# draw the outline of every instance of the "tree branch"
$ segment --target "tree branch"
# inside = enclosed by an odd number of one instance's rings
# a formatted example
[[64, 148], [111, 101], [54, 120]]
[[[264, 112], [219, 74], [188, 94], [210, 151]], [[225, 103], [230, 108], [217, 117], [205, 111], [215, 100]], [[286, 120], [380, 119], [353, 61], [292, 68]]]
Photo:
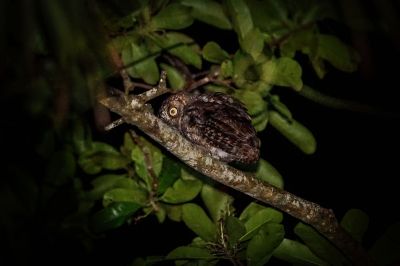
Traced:
[[[99, 99], [102, 104], [112, 111], [120, 115], [123, 121], [137, 127], [173, 154], [182, 161], [199, 172], [223, 184], [248, 195], [256, 199], [272, 206], [312, 226], [319, 232], [329, 240], [338, 248], [356, 265], [374, 265], [366, 252], [359, 243], [350, 236], [339, 224], [332, 210], [323, 208], [317, 204], [298, 197], [288, 192], [255, 178], [253, 174], [249, 173], [243, 172], [209, 156], [205, 151], [189, 141], [153, 114], [148, 108], [144, 108], [144, 103], [148, 100], [168, 91], [165, 85], [165, 74], [163, 72], [159, 85], [146, 92], [139, 95], [131, 95], [121, 94], [118, 96], [105, 96]], [[115, 53], [111, 53], [114, 64], [119, 68], [122, 66], [122, 61]], [[126, 73], [121, 73], [121, 75], [126, 75]]]
[[[99, 101], [112, 111], [120, 115], [126, 123], [134, 125], [160, 144], [185, 163], [200, 172], [227, 186], [242, 192], [254, 198], [270, 205], [285, 212], [294, 217], [312, 226], [339, 248], [355, 265], [373, 265], [366, 253], [358, 243], [340, 227], [336, 219], [332, 210], [323, 208], [315, 203], [307, 201], [292, 194], [255, 178], [252, 174], [243, 172], [211, 157], [206, 154], [206, 152], [190, 142], [176, 131], [170, 127], [148, 110], [144, 108], [137, 108], [133, 103], [137, 102], [137, 96], [127, 96], [121, 95], [121, 97], [104, 97]], [[143, 93], [140, 97], [146, 97]]]

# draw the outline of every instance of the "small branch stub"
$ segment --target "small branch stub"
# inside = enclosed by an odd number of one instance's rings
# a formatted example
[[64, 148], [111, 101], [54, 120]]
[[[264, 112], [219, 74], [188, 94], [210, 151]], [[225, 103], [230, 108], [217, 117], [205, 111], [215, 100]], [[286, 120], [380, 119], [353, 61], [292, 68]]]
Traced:
[[125, 123], [124, 119], [122, 118], [120, 118], [116, 120], [111, 123], [105, 127], [105, 130], [108, 131], [112, 129]]

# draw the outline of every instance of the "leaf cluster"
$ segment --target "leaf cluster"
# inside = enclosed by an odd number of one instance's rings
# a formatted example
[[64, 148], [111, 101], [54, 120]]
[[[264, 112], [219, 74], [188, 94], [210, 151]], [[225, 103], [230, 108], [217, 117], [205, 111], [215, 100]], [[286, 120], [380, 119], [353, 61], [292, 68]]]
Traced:
[[[279, 98], [279, 87], [288, 87], [296, 91], [301, 91], [304, 85], [302, 79], [302, 68], [295, 55], [300, 54], [307, 56], [318, 77], [323, 78], [327, 72], [326, 63], [347, 73], [356, 70], [359, 59], [355, 51], [335, 36], [320, 33], [317, 21], [328, 16], [326, 4], [315, 1], [299, 1], [295, 4], [291, 1], [273, 1], [229, 0], [221, 2], [211, 0], [203, 1], [197, 0], [163, 1], [144, 1], [125, 17], [115, 20], [104, 19], [108, 29], [116, 33], [110, 44], [119, 52], [130, 76], [153, 85], [157, 83], [161, 69], [167, 71], [169, 86], [175, 90], [185, 89], [191, 85], [193, 78], [187, 76], [187, 71], [171, 60], [165, 60], [164, 54], [168, 54], [188, 67], [190, 71], [211, 71], [218, 75], [205, 86], [205, 90], [223, 92], [231, 95], [243, 102], [252, 118], [253, 124], [257, 131], [263, 131], [268, 123], [307, 155], [316, 151], [316, 142], [312, 133], [293, 117], [289, 109]], [[214, 40], [210, 40], [202, 46], [195, 41], [196, 35], [190, 36], [182, 31], [192, 25], [196, 20], [214, 27], [217, 35], [219, 30], [235, 31], [237, 46], [235, 52], [229, 53]]]
[[[224, 261], [235, 264], [264, 265], [271, 259], [284, 261], [298, 265], [349, 265], [348, 261], [334, 246], [311, 227], [300, 222], [292, 229], [283, 225], [284, 215], [275, 209], [252, 202], [242, 209], [236, 209], [235, 200], [232, 196], [208, 183], [206, 178], [192, 172], [180, 163], [169, 158], [157, 147], [143, 138], [127, 133], [119, 150], [103, 142], [94, 141], [87, 127], [77, 121], [72, 132], [64, 132], [69, 135], [66, 148], [59, 149], [54, 146], [55, 135], [45, 136], [41, 155], [49, 159], [43, 185], [39, 187], [29, 183], [22, 187], [18, 182], [28, 182], [30, 178], [19, 177], [12, 189], [18, 191], [19, 199], [13, 198], [11, 193], [2, 193], [3, 202], [7, 202], [7, 206], [3, 206], [3, 212], [23, 213], [27, 215], [38, 210], [33, 202], [39, 202], [48, 213], [55, 207], [57, 215], [53, 212], [51, 219], [62, 225], [63, 230], [74, 232], [87, 241], [93, 237], [136, 221], [156, 217], [160, 224], [168, 220], [180, 223], [193, 231], [193, 240], [173, 249], [167, 254], [154, 254], [159, 256], [139, 257], [132, 261], [132, 265], [157, 265], [166, 261], [173, 262], [177, 265], [218, 265]], [[388, 265], [398, 260], [397, 243], [399, 236], [399, 224], [394, 224], [374, 243], [369, 248], [369, 253], [379, 265]], [[361, 243], [367, 231], [369, 222], [368, 217], [362, 210], [350, 209], [341, 220], [342, 227]], [[270, 164], [262, 159], [256, 170], [256, 176], [279, 187], [283, 187], [283, 179]], [[75, 197], [59, 197], [57, 192], [67, 187], [74, 192]], [[63, 209], [72, 203], [77, 204], [77, 208]], [[89, 187], [82, 184], [83, 180], [91, 180]], [[30, 204], [20, 205], [27, 199]], [[293, 229], [294, 237], [287, 233]]]
[[[177, 265], [219, 265], [223, 260], [235, 264], [264, 265], [273, 258], [298, 265], [351, 265], [345, 256], [334, 246], [309, 225], [298, 223], [293, 229], [294, 239], [286, 236], [286, 227], [282, 224], [284, 215], [275, 209], [251, 202], [242, 210], [236, 210], [234, 197], [210, 184], [208, 180], [167, 156], [155, 145], [133, 133], [126, 133], [119, 151], [104, 143], [93, 141], [86, 131], [77, 125], [72, 136], [74, 149], [70, 153], [58, 152], [63, 159], [54, 161], [54, 167], [69, 168], [72, 176], [76, 170], [76, 166], [71, 164], [73, 157], [77, 155], [77, 161], [82, 170], [92, 178], [90, 189], [78, 188], [80, 197], [77, 215], [87, 217], [90, 225], [88, 229], [92, 234], [99, 234], [154, 215], [161, 224], [167, 219], [181, 223], [193, 232], [192, 242], [175, 248], [164, 256], [138, 257], [132, 261], [132, 265], [157, 265], [171, 260]], [[350, 209], [341, 220], [342, 227], [361, 243], [369, 225], [369, 218], [362, 210]], [[370, 254], [378, 261], [393, 261], [397, 256], [395, 251], [385, 249], [394, 245], [388, 234], [397, 234], [398, 225], [393, 225], [370, 249]], [[283, 179], [274, 167], [262, 159], [254, 170], [255, 176], [283, 189]], [[103, 208], [96, 210], [95, 203], [101, 201]], [[390, 255], [390, 259], [385, 256], [385, 252]], [[65, 159], [72, 155], [71, 161]]]
[[[207, 91], [215, 91], [227, 93], [243, 102], [252, 118], [252, 122], [257, 131], [263, 131], [269, 124], [307, 155], [316, 151], [316, 142], [312, 133], [303, 125], [295, 119], [289, 108], [280, 100], [279, 91], [284, 86], [297, 92], [303, 89], [302, 70], [297, 55], [302, 54], [307, 57], [318, 78], [323, 78], [327, 72], [327, 65], [349, 73], [356, 70], [359, 59], [355, 51], [335, 36], [319, 32], [318, 21], [326, 18], [325, 5], [316, 1], [260, 1], [246, 0], [206, 1], [194, 0], [160, 1], [142, 1], [123, 17], [110, 20], [104, 16], [104, 25], [113, 34], [109, 45], [119, 52], [130, 78], [152, 85], [158, 82], [161, 69], [167, 71], [169, 86], [175, 90], [187, 89], [195, 81], [193, 72], [205, 71], [216, 76], [203, 88]], [[115, 169], [103, 161], [91, 172], [92, 153], [82, 153], [79, 159], [80, 165], [87, 174], [99, 174], [101, 169], [110, 170], [124, 169], [126, 173], [117, 176], [100, 174], [92, 182], [93, 188], [85, 195], [91, 200], [101, 200], [104, 208], [91, 217], [93, 231], [100, 232], [118, 227], [133, 220], [155, 215], [160, 223], [168, 219], [185, 224], [196, 235], [191, 244], [178, 247], [162, 258], [138, 258], [133, 264], [144, 265], [171, 259], [178, 265], [205, 264], [217, 264], [222, 260], [227, 260], [235, 264], [245, 262], [250, 265], [264, 265], [273, 257], [296, 264], [315, 265], [345, 265], [349, 263], [337, 249], [310, 227], [300, 223], [293, 230], [298, 239], [286, 239], [281, 213], [252, 202], [237, 215], [233, 205], [234, 199], [229, 195], [204, 183], [204, 179], [163, 154], [161, 150], [143, 138], [126, 135], [119, 157], [108, 150], [110, 159], [118, 157]], [[196, 20], [221, 30], [233, 31], [236, 35], [237, 51], [229, 52], [212, 39], [201, 45], [196, 40], [196, 35], [189, 36], [185, 29], [190, 27]], [[273, 166], [261, 158], [256, 170], [258, 177], [278, 187], [283, 187], [283, 179]], [[356, 210], [348, 213], [342, 221], [345, 226], [355, 221], [364, 229], [354, 233], [360, 240], [368, 223], [365, 214]], [[193, 203], [200, 196], [202, 204]], [[353, 233], [351, 225], [348, 232]]]

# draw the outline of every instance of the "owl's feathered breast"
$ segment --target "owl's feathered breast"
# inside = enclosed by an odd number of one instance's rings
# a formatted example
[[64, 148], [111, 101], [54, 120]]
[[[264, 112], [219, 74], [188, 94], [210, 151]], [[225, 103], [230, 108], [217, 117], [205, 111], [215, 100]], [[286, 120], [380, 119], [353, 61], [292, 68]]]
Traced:
[[192, 142], [200, 146], [210, 153], [210, 155], [223, 161], [229, 162], [236, 161], [248, 164], [256, 162], [259, 157], [259, 150], [260, 142], [256, 135], [256, 131], [251, 124], [251, 119], [242, 104], [227, 95], [218, 93], [210, 94], [210, 93], [193, 96], [191, 101], [183, 107], [178, 127], [182, 134]]

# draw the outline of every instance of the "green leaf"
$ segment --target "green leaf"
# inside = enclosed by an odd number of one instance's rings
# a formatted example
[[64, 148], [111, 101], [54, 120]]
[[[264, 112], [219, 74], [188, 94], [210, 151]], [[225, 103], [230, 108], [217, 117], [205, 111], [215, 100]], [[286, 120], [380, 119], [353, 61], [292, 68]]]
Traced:
[[279, 245], [283, 241], [284, 237], [284, 229], [283, 225], [279, 224], [272, 223], [270, 224], [265, 224], [258, 232], [249, 242], [247, 247], [246, 254], [248, 265], [264, 265], [268, 262], [272, 255], [272, 253]]
[[222, 78], [228, 78], [233, 76], [233, 64], [232, 60], [226, 60], [222, 62], [220, 68], [220, 74]]
[[171, 188], [170, 186], [161, 197], [160, 200], [167, 203], [176, 204], [186, 202], [191, 200], [197, 196], [200, 191], [202, 187], [202, 182], [199, 180], [188, 180], [178, 179]]
[[180, 246], [171, 251], [166, 257], [168, 259], [180, 260], [187, 259], [215, 259], [215, 257], [205, 248], [194, 247], [188, 246]]
[[245, 54], [239, 51], [237, 53], [236, 51], [233, 61], [233, 68], [234, 72], [233, 73], [233, 77], [235, 84], [239, 87], [240, 87], [246, 84], [248, 79], [247, 73], [249, 72], [248, 70], [254, 65], [254, 61], [251, 56]]
[[128, 74], [135, 78], [139, 77], [143, 79], [146, 83], [155, 85], [159, 79], [159, 70], [157, 65], [153, 56], [149, 56], [149, 52], [144, 44], [138, 44], [132, 39], [124, 47], [121, 53], [124, 65], [133, 65], [127, 69]]
[[170, 217], [168, 218], [176, 222], [180, 222], [182, 219], [182, 206], [180, 205], [173, 205], [163, 204], [167, 212], [167, 216]]
[[264, 46], [264, 38], [258, 28], [253, 28], [246, 34], [244, 38], [240, 38], [239, 41], [241, 48], [247, 53], [251, 55], [254, 60], [255, 60], [259, 57], [263, 50]]
[[256, 115], [261, 113], [267, 109], [267, 104], [263, 99], [259, 93], [253, 91], [247, 90], [236, 90], [233, 96], [237, 99], [244, 104], [247, 109], [247, 113], [252, 116]]
[[358, 209], [350, 209], [350, 210], [346, 212], [346, 213], [342, 219], [340, 224], [351, 236], [360, 242], [362, 242], [362, 238], [368, 227], [369, 222], [369, 218], [367, 214], [364, 212]]
[[105, 23], [107, 27], [111, 27], [110, 30], [115, 31], [121, 30], [121, 28], [126, 29], [124, 28], [131, 27], [134, 22], [135, 16], [148, 4], [149, 0], [140, 0], [138, 1], [100, 1], [98, 4]]
[[119, 153], [114, 153], [114, 152], [91, 149], [84, 152], [79, 156], [78, 162], [81, 168], [88, 174], [96, 174], [100, 172], [103, 168], [109, 170], [115, 170], [122, 169], [126, 168], [127, 164], [129, 163], [127, 159]]
[[84, 124], [82, 120], [78, 119], [74, 122], [73, 128], [72, 137], [74, 148], [74, 149], [78, 154], [82, 153], [87, 150], [88, 147], [90, 147], [91, 140], [90, 131], [87, 127], [88, 126]]
[[[142, 144], [135, 146], [132, 150], [131, 157], [135, 164], [135, 170], [139, 177], [143, 179], [150, 188], [153, 182], [152, 177], [148, 171], [148, 166], [150, 166], [155, 175], [155, 176], [159, 176], [162, 166], [163, 156], [160, 150], [144, 138], [139, 136], [138, 140]], [[151, 165], [146, 165], [149, 163]]]
[[193, 18], [191, 14], [191, 9], [178, 3], [172, 3], [165, 7], [161, 9], [159, 13], [151, 19], [151, 25], [156, 29], [172, 29], [174, 30], [183, 29], [190, 26], [193, 22]]
[[117, 202], [112, 204], [100, 211], [94, 214], [91, 221], [91, 227], [94, 232], [102, 232], [111, 229], [117, 228], [124, 224], [127, 219], [131, 216], [138, 210], [142, 207], [136, 203], [130, 202]]
[[266, 127], [268, 123], [269, 119], [269, 116], [267, 110], [263, 112], [254, 117], [252, 117], [252, 124], [257, 132], [263, 131]]
[[368, 252], [375, 261], [380, 265], [395, 265], [399, 262], [400, 258], [400, 223], [398, 222], [389, 227], [386, 231], [374, 244]]
[[269, 223], [279, 223], [282, 221], [283, 217], [282, 213], [274, 209], [270, 208], [264, 208], [259, 211], [252, 216], [246, 221], [245, 220], [246, 233], [243, 237], [242, 235], [241, 241], [244, 241], [249, 239], [253, 237], [260, 229], [264, 224]]
[[279, 188], [283, 188], [284, 184], [283, 178], [282, 177], [278, 171], [269, 163], [263, 159], [260, 159], [258, 163], [258, 164], [256, 172], [256, 177], [269, 183], [270, 184]]
[[199, 180], [199, 177], [203, 176], [194, 170], [183, 165], [183, 167], [181, 169], [181, 178], [184, 180]]
[[167, 211], [164, 207], [163, 205], [158, 205], [158, 208], [155, 210], [154, 211], [155, 216], [156, 216], [159, 223], [163, 223], [164, 222], [167, 215]]
[[[78, 163], [85, 173], [90, 174], [97, 174], [102, 170], [103, 166], [103, 162], [106, 161], [106, 165], [107, 163], [107, 157], [111, 157], [111, 162], [116, 156], [118, 162], [125, 160], [115, 148], [108, 144], [100, 142], [92, 142], [88, 149], [81, 153], [78, 160]], [[117, 165], [118, 168], [121, 165]]]
[[237, 218], [233, 216], [227, 216], [225, 221], [226, 225], [225, 224], [226, 233], [228, 238], [228, 242], [231, 248], [237, 246], [240, 239], [246, 232], [245, 226], [244, 225], [242, 221], [241, 221]]
[[145, 181], [148, 186], [151, 185], [152, 181], [151, 177], [148, 172], [147, 167], [145, 160], [145, 156], [140, 148], [141, 147], [135, 146], [132, 150], [131, 154], [131, 158], [135, 163], [135, 171], [138, 175], [140, 177]]
[[298, 223], [294, 229], [295, 234], [302, 239], [305, 244], [310, 248], [310, 250], [320, 258], [326, 261], [328, 261], [333, 265], [350, 265], [350, 264], [341, 252], [335, 247], [325, 238], [319, 234], [316, 230], [309, 226], [302, 223]]
[[280, 47], [280, 53], [282, 57], [287, 57], [294, 58], [296, 51], [300, 51], [305, 54], [310, 56], [310, 58], [314, 58], [317, 53], [318, 45], [318, 37], [317, 32], [314, 27], [310, 29], [306, 29], [297, 31], [290, 35], [290, 36]]
[[105, 192], [114, 188], [130, 188], [136, 186], [135, 181], [133, 181], [133, 179], [128, 178], [125, 174], [123, 175], [119, 175], [110, 174], [106, 175], [103, 175], [98, 177], [91, 182], [93, 189], [87, 192], [86, 195], [87, 199], [97, 200], [103, 197], [103, 196]]
[[292, 119], [292, 115], [290, 111], [286, 105], [281, 102], [278, 95], [271, 95], [269, 103], [271, 104], [270, 110], [272, 108], [282, 115], [282, 116], [288, 118], [286, 119], [290, 120]]
[[[249, 81], [241, 87], [245, 90], [250, 90], [259, 93], [262, 98], [263, 96], [263, 98], [270, 95], [270, 92], [273, 86], [273, 85], [266, 82], [262, 80], [258, 80], [254, 81], [253, 80], [249, 80]], [[251, 71], [248, 72], [250, 72], [254, 71], [254, 67], [250, 67]], [[259, 76], [257, 73], [257, 78], [259, 78]]]
[[222, 5], [215, 1], [207, 0], [184, 0], [180, 2], [186, 6], [192, 7], [192, 16], [196, 19], [208, 24], [212, 25], [218, 28], [228, 30], [232, 28], [232, 26], [222, 7]]
[[216, 234], [216, 227], [214, 223], [210, 219], [205, 212], [201, 207], [195, 204], [191, 203], [187, 203], [182, 206], [182, 219], [188, 228], [189, 228], [205, 241], [214, 241]]
[[203, 58], [210, 62], [215, 63], [220, 63], [227, 59], [229, 59], [229, 54], [224, 50], [215, 42], [211, 41], [212, 42], [207, 42], [202, 51]]
[[282, 35], [283, 35], [282, 31], [286, 29], [288, 31], [293, 23], [288, 19], [288, 10], [287, 5], [293, 2], [287, 1], [265, 0], [261, 1], [255, 0], [245, 0], [251, 12], [254, 23], [255, 26], [259, 27], [262, 31], [275, 34], [278, 39]]
[[158, 195], [164, 194], [166, 190], [173, 185], [175, 181], [179, 179], [181, 175], [181, 168], [180, 164], [176, 161], [169, 158], [170, 157], [165, 157], [163, 160], [161, 173], [158, 179], [158, 189], [157, 191]]
[[49, 183], [56, 186], [60, 186], [67, 183], [67, 182], [71, 181], [74, 176], [76, 169], [76, 165], [75, 158], [71, 150], [66, 149], [55, 152], [47, 163], [45, 180]]
[[245, 222], [249, 220], [252, 217], [258, 212], [262, 210], [268, 208], [264, 206], [256, 203], [255, 202], [251, 202], [242, 212], [239, 218], [241, 220]]
[[191, 65], [201, 70], [202, 61], [198, 46], [194, 42], [191, 38], [184, 34], [176, 32], [169, 32], [162, 35], [152, 35], [152, 40], [159, 46], [164, 49], [167, 49], [168, 52], [176, 56], [182, 60], [186, 64]]
[[294, 89], [298, 91], [302, 88], [303, 85], [301, 77], [302, 73], [302, 69], [298, 62], [290, 58], [286, 57], [282, 57], [277, 59], [273, 59], [266, 62], [261, 66], [261, 78], [262, 80], [271, 84], [282, 86], [292, 87]]
[[296, 241], [290, 240], [285, 238], [278, 247], [273, 251], [273, 256], [281, 260], [298, 265], [322, 266], [326, 266], [331, 265], [323, 261], [312, 253], [309, 248], [305, 245]]
[[94, 161], [90, 160], [87, 160], [87, 158], [81, 157], [80, 157], [78, 161], [79, 164], [82, 169], [86, 174], [90, 174], [92, 175], [100, 173], [102, 169], [101, 165], [100, 165]]
[[319, 78], [322, 79], [325, 75], [327, 71], [326, 70], [324, 61], [319, 57], [315, 57], [315, 58], [310, 59], [314, 70]]
[[357, 70], [357, 67], [360, 60], [359, 55], [351, 48], [345, 44], [335, 36], [330, 35], [320, 34], [318, 37], [318, 48], [317, 55], [326, 60], [330, 63], [336, 68], [343, 71], [350, 72]]
[[230, 17], [232, 21], [234, 30], [235, 30], [239, 37], [240, 38], [244, 39], [247, 33], [248, 34], [253, 28], [253, 23], [250, 11], [245, 1], [241, 0], [227, 0], [226, 3]]
[[204, 203], [213, 221], [216, 222], [226, 215], [232, 209], [233, 197], [209, 185], [204, 184], [201, 191], [201, 196]]
[[269, 117], [271, 125], [276, 129], [290, 141], [306, 154], [313, 154], [316, 149], [316, 141], [312, 133], [305, 127], [294, 119], [290, 121], [283, 117], [277, 112], [271, 110], [269, 113]]
[[275, 1], [271, 0], [270, 2], [269, 0], [269, 6], [280, 20], [280, 21], [285, 22], [289, 22], [289, 18], [288, 20], [289, 14], [290, 2], [280, 1]]
[[185, 78], [180, 71], [179, 71], [175, 68], [169, 65], [162, 63], [160, 65], [162, 69], [166, 71], [167, 73], [167, 80], [169, 84], [170, 87], [174, 90], [180, 90], [184, 87], [186, 82]]
[[[334, 8], [332, 2], [326, 2], [318, 1], [318, 4], [317, 4], [312, 7], [310, 5], [307, 1], [298, 1], [299, 4], [294, 7], [299, 10], [299, 20], [306, 24], [311, 22], [315, 22], [318, 20], [323, 20], [327, 18], [334, 19], [339, 14], [335, 14]], [[354, 30], [355, 30], [350, 24], [349, 22], [346, 22], [346, 26], [347, 25]], [[357, 15], [357, 20], [360, 19]], [[351, 17], [350, 20], [352, 19]]]
[[131, 154], [132, 150], [136, 145], [133, 141], [131, 134], [127, 132], [125, 132], [124, 137], [123, 144], [121, 148], [121, 153], [122, 153], [128, 157], [131, 158]]
[[110, 154], [104, 154], [103, 158], [101, 162], [102, 168], [109, 170], [115, 170], [122, 169], [126, 168], [126, 167], [129, 162], [126, 157], [119, 155], [121, 154], [116, 155]]
[[207, 243], [206, 241], [199, 237], [195, 237], [194, 239], [193, 237], [191, 244], [190, 242], [190, 246], [194, 247], [198, 247], [203, 248]]
[[107, 191], [103, 196], [103, 206], [105, 206], [106, 207], [115, 202], [132, 202], [142, 206], [146, 205], [148, 201], [148, 196], [146, 191], [138, 186], [131, 188], [117, 188]]
[[126, 36], [125, 36], [121, 35], [123, 36], [118, 36], [110, 40], [110, 47], [111, 47], [118, 51], [122, 51], [126, 45], [130, 42], [130, 39]]

